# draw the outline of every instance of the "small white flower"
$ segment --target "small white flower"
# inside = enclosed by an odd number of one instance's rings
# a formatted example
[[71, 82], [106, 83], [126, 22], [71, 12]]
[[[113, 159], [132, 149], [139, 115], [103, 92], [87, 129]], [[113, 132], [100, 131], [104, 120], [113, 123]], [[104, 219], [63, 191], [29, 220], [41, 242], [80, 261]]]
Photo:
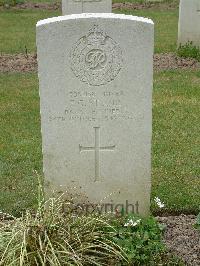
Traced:
[[132, 219], [128, 220], [128, 222], [124, 224], [125, 227], [130, 226], [134, 223]]
[[132, 226], [130, 227], [135, 227], [136, 226], [140, 223], [141, 219], [136, 220], [135, 222], [131, 219], [129, 220], [128, 221], [128, 222], [124, 224], [125, 227]]
[[158, 206], [160, 208], [166, 207], [164, 206], [166, 205], [162, 202], [161, 201], [157, 196], [154, 200]]

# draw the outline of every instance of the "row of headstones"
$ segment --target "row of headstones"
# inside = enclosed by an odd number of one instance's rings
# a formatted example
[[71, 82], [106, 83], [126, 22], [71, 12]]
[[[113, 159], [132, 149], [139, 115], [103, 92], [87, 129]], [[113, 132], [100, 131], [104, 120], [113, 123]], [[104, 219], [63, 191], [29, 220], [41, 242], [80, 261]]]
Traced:
[[[185, 44], [192, 41], [194, 45], [200, 46], [200, 0], [180, 0], [179, 17], [178, 44]], [[62, 11], [63, 15], [75, 14], [82, 13], [112, 13], [112, 0], [62, 0]]]
[[[43, 154], [43, 168], [48, 192], [65, 193], [77, 203], [84, 203], [87, 207], [91, 204], [100, 204], [101, 211], [107, 210], [108, 206], [112, 210], [124, 209], [126, 212], [131, 211], [148, 214], [150, 205], [151, 171], [152, 102], [153, 64], [153, 44], [154, 26], [152, 21], [144, 18], [106, 13], [90, 14], [86, 13], [47, 19], [37, 23], [37, 43], [40, 96]], [[73, 8], [81, 8], [81, 11], [95, 11], [91, 8], [94, 1], [76, 0], [71, 0], [69, 12], [75, 13]], [[111, 1], [105, 0], [95, 0], [95, 10], [106, 12], [105, 8], [111, 9]], [[100, 9], [96, 9], [98, 5], [102, 5]]]

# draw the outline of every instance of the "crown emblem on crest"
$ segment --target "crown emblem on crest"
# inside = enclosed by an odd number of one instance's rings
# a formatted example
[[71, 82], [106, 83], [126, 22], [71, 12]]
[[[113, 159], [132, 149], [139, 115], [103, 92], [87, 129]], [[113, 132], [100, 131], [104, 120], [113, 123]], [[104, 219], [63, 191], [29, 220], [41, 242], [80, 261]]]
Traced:
[[113, 81], [120, 71], [123, 63], [122, 52], [118, 44], [102, 29], [95, 23], [94, 23], [87, 33], [79, 39], [77, 41], [72, 48], [70, 55], [70, 59], [71, 69], [74, 74], [80, 81], [88, 84], [92, 86], [99, 86], [104, 85], [109, 82]]
[[95, 26], [91, 29], [89, 31], [87, 38], [89, 44], [104, 44], [104, 43], [106, 36], [104, 32], [100, 29], [99, 28], [97, 25], [93, 25]]

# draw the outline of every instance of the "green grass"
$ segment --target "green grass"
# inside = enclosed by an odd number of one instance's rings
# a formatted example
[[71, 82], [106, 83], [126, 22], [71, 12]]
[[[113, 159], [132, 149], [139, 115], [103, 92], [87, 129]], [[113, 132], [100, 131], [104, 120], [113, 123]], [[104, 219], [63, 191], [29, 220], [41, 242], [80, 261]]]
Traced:
[[[5, 11], [1, 11], [0, 22], [0, 53], [24, 53], [26, 49], [30, 52], [36, 51], [35, 40], [35, 25], [38, 20], [50, 17], [61, 15], [61, 11], [34, 10], [22, 10], [14, 11], [9, 10]], [[152, 19], [155, 23], [155, 52], [159, 53], [164, 52], [176, 51], [177, 32], [178, 22], [178, 9], [166, 10], [167, 9], [160, 10], [156, 8], [155, 9], [145, 10], [136, 10], [138, 11], [129, 10], [115, 11], [115, 12], [147, 17]]]
[[122, 13], [129, 15], [139, 16], [146, 17], [152, 19], [155, 24], [155, 52], [158, 53], [174, 52], [176, 49], [177, 43], [178, 19], [178, 9], [166, 10], [152, 9], [146, 10], [123, 10], [119, 12]]
[[0, 76], [0, 122], [1, 126], [0, 141], [0, 210], [5, 208], [8, 212], [12, 210], [14, 214], [35, 204], [37, 195], [37, 177], [35, 171], [41, 172], [42, 159], [41, 154], [41, 145], [40, 126], [39, 107], [38, 84], [36, 76], [37, 75], [21, 74], [12, 75], [2, 74]]
[[199, 108], [200, 94], [199, 88], [200, 80], [200, 72], [171, 71], [159, 73], [155, 75], [154, 86], [153, 140], [153, 167], [152, 180], [153, 188], [152, 192], [153, 196], [157, 196], [166, 203], [167, 209], [181, 212], [181, 210], [190, 212], [194, 212], [200, 210], [200, 148], [199, 150], [200, 140]]
[[[155, 75], [154, 93], [153, 124], [153, 158], [152, 187], [152, 198], [157, 196], [165, 203], [167, 211], [180, 211], [197, 212], [200, 205], [200, 172], [199, 165], [200, 151], [199, 147], [200, 141], [199, 132], [200, 128], [199, 123], [199, 105], [200, 93], [199, 89], [200, 73], [196, 71], [191, 72], [183, 71], [160, 72]], [[0, 121], [1, 125], [0, 144], [0, 209], [16, 213], [34, 205], [36, 201], [37, 189], [37, 176], [34, 171], [35, 169], [40, 175], [42, 171], [41, 139], [40, 130], [38, 83], [36, 74], [0, 74]], [[152, 210], [158, 210], [154, 206]]]
[[4, 11], [1, 11], [0, 20], [0, 53], [25, 53], [26, 49], [30, 52], [36, 51], [35, 38], [35, 30], [37, 21], [50, 17], [56, 16], [60, 15], [58, 11], [38, 10], [8, 10]]

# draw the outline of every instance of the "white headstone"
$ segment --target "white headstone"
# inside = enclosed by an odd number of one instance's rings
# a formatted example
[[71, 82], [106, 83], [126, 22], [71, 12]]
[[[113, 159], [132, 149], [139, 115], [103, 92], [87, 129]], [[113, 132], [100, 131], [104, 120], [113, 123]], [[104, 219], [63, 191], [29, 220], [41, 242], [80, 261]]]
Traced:
[[111, 13], [112, 11], [112, 0], [62, 0], [62, 14], [65, 15], [73, 14], [88, 13]]
[[178, 40], [178, 44], [185, 44], [189, 42], [193, 42], [194, 45], [199, 46], [200, 46], [200, 0], [180, 0], [179, 13], [179, 19]]
[[154, 26], [152, 21], [148, 19], [130, 16], [111, 14], [82, 14], [46, 19], [37, 23], [37, 48], [38, 54], [42, 128], [44, 173], [49, 190], [53, 189], [59, 192], [67, 192], [77, 196], [77, 202], [100, 203], [102, 208], [111, 203], [115, 210], [118, 203], [122, 205], [130, 210], [144, 214], [149, 213], [151, 174], [152, 95], [153, 43], [153, 36]]

